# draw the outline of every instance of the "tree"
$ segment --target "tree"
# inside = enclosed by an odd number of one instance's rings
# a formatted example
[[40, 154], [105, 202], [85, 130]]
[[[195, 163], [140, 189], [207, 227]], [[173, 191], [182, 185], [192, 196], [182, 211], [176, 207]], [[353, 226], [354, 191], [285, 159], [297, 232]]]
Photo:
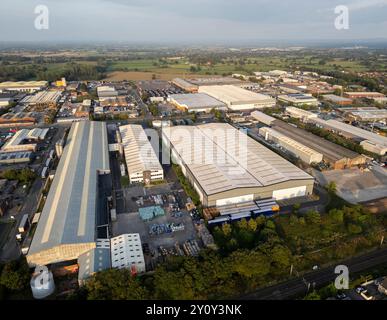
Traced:
[[254, 219], [250, 219], [248, 222], [248, 229], [254, 232], [257, 230], [258, 226], [257, 221]]
[[329, 183], [326, 188], [327, 188], [327, 191], [332, 194], [335, 194], [337, 190], [337, 186], [336, 182], [333, 181]]
[[111, 269], [100, 272], [96, 274], [86, 282], [87, 299], [92, 300], [137, 300], [148, 299], [148, 293], [139, 283], [138, 279], [133, 277], [130, 270], [126, 269], [119, 270], [117, 269]]
[[6, 288], [10, 290], [17, 291], [21, 291], [29, 286], [30, 275], [28, 266], [26, 261], [24, 258], [20, 260], [8, 262], [3, 268], [0, 279], [0, 285], [2, 285]]
[[318, 212], [314, 210], [311, 210], [306, 213], [306, 219], [308, 223], [315, 224], [319, 224], [321, 221], [321, 216]]
[[221, 228], [224, 235], [227, 237], [230, 235], [231, 235], [232, 229], [231, 225], [227, 223], [223, 224]]

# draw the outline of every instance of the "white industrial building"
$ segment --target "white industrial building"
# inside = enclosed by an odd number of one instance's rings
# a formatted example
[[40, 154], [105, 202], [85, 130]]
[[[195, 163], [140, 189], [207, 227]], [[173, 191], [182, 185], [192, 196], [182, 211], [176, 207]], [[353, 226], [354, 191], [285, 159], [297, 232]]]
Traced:
[[273, 141], [294, 155], [300, 158], [304, 162], [308, 164], [315, 163], [320, 163], [323, 159], [323, 155], [320, 153], [296, 141], [273, 129], [268, 127], [264, 127], [259, 129], [259, 133], [267, 140]]
[[97, 247], [97, 238], [103, 238], [102, 231], [106, 229], [106, 217], [107, 199], [111, 194], [111, 184], [106, 123], [84, 121], [75, 123], [72, 126], [51, 186], [27, 255], [27, 260], [30, 266], [53, 264], [77, 259], [83, 254]]
[[59, 101], [62, 95], [62, 91], [56, 90], [51, 91], [47, 90], [46, 91], [42, 91], [37, 93], [33, 95], [28, 96], [21, 100], [20, 103], [33, 106], [37, 105], [38, 106], [42, 106], [46, 105], [48, 106], [52, 105], [56, 105]]
[[234, 85], [215, 85], [211, 86], [199, 86], [199, 93], [205, 93], [226, 104], [229, 109], [234, 111], [243, 110], [247, 110], [260, 109], [274, 107], [276, 104], [276, 100], [266, 95], [257, 93], [238, 87]]
[[308, 174], [240, 131], [228, 124], [222, 123], [212, 123], [196, 126], [180, 126], [165, 128], [163, 132], [163, 145], [170, 148], [173, 162], [180, 165], [183, 173], [192, 184], [199, 196], [203, 205], [208, 207], [239, 203], [257, 199], [274, 198], [278, 200], [308, 195], [313, 192], [314, 179]]
[[291, 117], [302, 120], [303, 122], [307, 122], [311, 119], [314, 119], [318, 117], [318, 115], [314, 113], [298, 108], [290, 106], [291, 107], [286, 107], [286, 113], [290, 115]]
[[46, 87], [47, 87], [48, 83], [47, 81], [21, 81], [19, 82], [4, 82], [0, 83], [0, 92], [7, 91], [26, 92], [30, 93], [35, 92], [41, 90]]
[[175, 94], [168, 96], [168, 100], [179, 109], [184, 111], [193, 112], [209, 112], [213, 109], [223, 110], [227, 110], [226, 105], [222, 102], [206, 94], [202, 93], [197, 93], [195, 94]]
[[30, 133], [31, 131], [27, 129], [24, 129], [17, 131], [14, 135], [2, 148], [2, 152], [13, 152], [24, 151], [28, 151], [35, 152], [37, 147], [36, 143], [27, 143], [29, 144], [23, 143], [27, 140], [31, 139]]
[[379, 135], [375, 133], [335, 120], [325, 120], [318, 118], [311, 120], [314, 124], [321, 127], [331, 131], [339, 133], [351, 139], [358, 140], [365, 150], [381, 155], [387, 154], [387, 137]]
[[120, 131], [123, 151], [125, 157], [130, 183], [143, 183], [148, 184], [153, 181], [162, 180], [164, 179], [163, 169], [155, 152], [150, 142], [146, 133], [141, 125], [127, 125], [120, 127]]
[[278, 96], [278, 101], [284, 102], [291, 105], [296, 106], [304, 106], [302, 105], [311, 106], [318, 106], [319, 104], [318, 100], [315, 98], [310, 94], [295, 93], [293, 94], [282, 95]]
[[253, 111], [250, 115], [255, 119], [260, 122], [266, 125], [271, 126], [276, 119], [275, 118], [268, 115], [260, 111]]
[[97, 94], [100, 101], [103, 101], [109, 99], [114, 98], [118, 96], [118, 92], [116, 90], [113, 86], [101, 86], [97, 88]]
[[144, 257], [142, 247], [140, 236], [139, 234], [125, 234], [118, 236], [111, 239], [111, 257], [112, 267], [120, 269], [129, 268], [136, 273], [144, 273], [146, 270]]

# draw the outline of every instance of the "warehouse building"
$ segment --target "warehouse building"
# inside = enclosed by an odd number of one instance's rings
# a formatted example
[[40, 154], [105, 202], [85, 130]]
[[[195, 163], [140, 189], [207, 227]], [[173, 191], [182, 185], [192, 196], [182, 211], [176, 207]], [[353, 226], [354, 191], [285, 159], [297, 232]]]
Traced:
[[308, 122], [311, 119], [317, 118], [319, 116], [316, 114], [299, 108], [293, 107], [286, 107], [286, 113], [290, 115], [293, 118], [299, 119], [304, 122]]
[[17, 152], [0, 152], [0, 164], [12, 164], [27, 163], [31, 161], [33, 156], [33, 153], [29, 151], [19, 151]]
[[32, 152], [36, 151], [37, 145], [34, 143], [26, 143], [24, 142], [32, 138], [28, 135], [30, 134], [30, 130], [24, 129], [17, 131], [11, 139], [2, 147], [2, 151], [5, 152], [31, 151]]
[[107, 215], [107, 199], [111, 193], [111, 183], [108, 148], [106, 124], [102, 122], [93, 122], [86, 121], [74, 123], [71, 128], [67, 141], [43, 209], [27, 256], [27, 260], [30, 266], [45, 265], [75, 260], [88, 251], [96, 248], [96, 239], [103, 239], [108, 237], [105, 226], [108, 222]]
[[109, 99], [113, 99], [117, 97], [118, 95], [118, 93], [114, 87], [110, 86], [101, 86], [97, 88], [97, 94], [100, 101], [103, 101]]
[[348, 119], [360, 122], [370, 122], [383, 121], [387, 119], [387, 110], [384, 110], [377, 109], [373, 110], [359, 110], [351, 111], [346, 113], [346, 116]]
[[275, 99], [265, 95], [252, 92], [233, 85], [216, 85], [212, 86], [199, 86], [199, 93], [205, 93], [226, 104], [229, 109], [234, 111], [243, 110], [249, 110], [267, 108], [274, 107], [276, 103]]
[[26, 112], [12, 113], [10, 112], [5, 114], [0, 117], [0, 127], [4, 128], [15, 127], [32, 126], [38, 122], [38, 117], [36, 113], [35, 112], [31, 112], [25, 113]]
[[197, 126], [171, 127], [163, 129], [163, 145], [170, 149], [173, 162], [179, 164], [183, 173], [192, 184], [199, 196], [204, 206], [209, 207], [246, 202], [262, 198], [275, 198], [276, 200], [309, 195], [313, 192], [314, 179], [303, 171], [278, 155], [228, 124], [220, 123], [211, 123]]
[[[312, 121], [315, 125], [331, 131], [342, 135], [347, 138], [352, 139], [358, 142], [363, 143], [362, 145], [365, 150], [376, 153], [380, 155], [386, 154], [387, 141], [387, 137], [379, 135], [375, 133], [335, 120], [325, 120], [318, 118]], [[367, 143], [363, 141], [369, 142]], [[377, 152], [374, 151], [377, 150]]]
[[306, 131], [295, 127], [277, 119], [273, 124], [272, 128], [276, 131], [318, 152], [319, 153], [323, 154], [323, 160], [331, 165], [332, 169], [343, 169], [365, 164], [369, 159], [365, 156], [354, 152]]
[[296, 93], [295, 94], [279, 95], [277, 100], [297, 107], [298, 106], [304, 106], [302, 105], [309, 106], [318, 106], [319, 104], [318, 100], [311, 95], [308, 94]]
[[47, 87], [48, 83], [47, 81], [23, 81], [19, 82], [4, 82], [0, 83], [0, 92], [7, 91], [12, 91], [21, 92], [32, 93], [43, 89]]
[[54, 90], [56, 91], [42, 91], [35, 94], [31, 96], [28, 96], [21, 100], [20, 103], [23, 104], [31, 106], [42, 107], [56, 107], [62, 95], [62, 91]]
[[226, 105], [220, 101], [206, 94], [202, 93], [198, 93], [196, 94], [174, 94], [169, 96], [169, 101], [179, 109], [184, 111], [193, 112], [205, 112], [209, 113], [212, 109], [227, 110]]
[[259, 129], [259, 133], [267, 140], [272, 141], [278, 144], [285, 149], [294, 155], [299, 158], [304, 162], [308, 164], [315, 163], [320, 163], [323, 159], [323, 155], [320, 153], [310, 148], [303, 145], [271, 128], [265, 127]]
[[351, 99], [365, 99], [363, 98], [369, 99], [382, 98], [386, 98], [386, 96], [384, 94], [376, 92], [346, 92], [345, 91], [344, 96]]
[[351, 99], [339, 96], [333, 94], [329, 94], [327, 95], [323, 95], [322, 97], [323, 99], [336, 105], [343, 106], [351, 105], [353, 101]]
[[265, 114], [265, 113], [259, 111], [255, 111], [251, 113], [251, 116], [258, 121], [266, 125], [271, 126], [276, 119], [270, 116]]
[[158, 157], [148, 139], [148, 137], [141, 125], [128, 125], [120, 127], [120, 131], [123, 151], [125, 157], [130, 183], [141, 183], [148, 184], [152, 182], [152, 181], [163, 180], [164, 178], [163, 170]]
[[173, 84], [179, 88], [182, 89], [187, 92], [193, 93], [197, 93], [199, 88], [198, 86], [191, 83], [186, 80], [180, 78], [176, 78], [171, 81], [172, 83]]

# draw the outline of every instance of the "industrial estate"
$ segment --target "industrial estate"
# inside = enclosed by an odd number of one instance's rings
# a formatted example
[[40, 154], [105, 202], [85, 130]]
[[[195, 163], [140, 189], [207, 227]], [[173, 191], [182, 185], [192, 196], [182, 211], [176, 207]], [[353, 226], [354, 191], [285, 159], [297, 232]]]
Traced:
[[[90, 53], [84, 49], [33, 51], [9, 49], [0, 52], [0, 227], [0, 299], [138, 299], [142, 300], [273, 299], [387, 300], [387, 252], [385, 239], [387, 223], [387, 54], [385, 50], [358, 49], [254, 48], [114, 49], [98, 47]], [[357, 273], [351, 275], [352, 286], [346, 289], [334, 288], [334, 265], [352, 265]], [[35, 74], [28, 66], [17, 67], [25, 61], [42, 62], [45, 67]], [[150, 71], [142, 70], [141, 63], [148, 66]]]

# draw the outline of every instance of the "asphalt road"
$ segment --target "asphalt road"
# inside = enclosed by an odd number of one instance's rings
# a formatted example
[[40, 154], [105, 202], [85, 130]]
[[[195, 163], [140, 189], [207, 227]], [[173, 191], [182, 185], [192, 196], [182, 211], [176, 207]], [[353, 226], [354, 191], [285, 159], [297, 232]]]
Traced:
[[[337, 276], [334, 272], [335, 267], [339, 264], [318, 270], [300, 277], [269, 287], [257, 290], [253, 293], [242, 296], [238, 299], [245, 300], [286, 300], [308, 293], [308, 283], [310, 283], [310, 288], [312, 288], [314, 283], [316, 288], [324, 286], [334, 281]], [[387, 264], [387, 248], [383, 248], [342, 262], [340, 264], [348, 266], [350, 274], [361, 272], [380, 265]]]

